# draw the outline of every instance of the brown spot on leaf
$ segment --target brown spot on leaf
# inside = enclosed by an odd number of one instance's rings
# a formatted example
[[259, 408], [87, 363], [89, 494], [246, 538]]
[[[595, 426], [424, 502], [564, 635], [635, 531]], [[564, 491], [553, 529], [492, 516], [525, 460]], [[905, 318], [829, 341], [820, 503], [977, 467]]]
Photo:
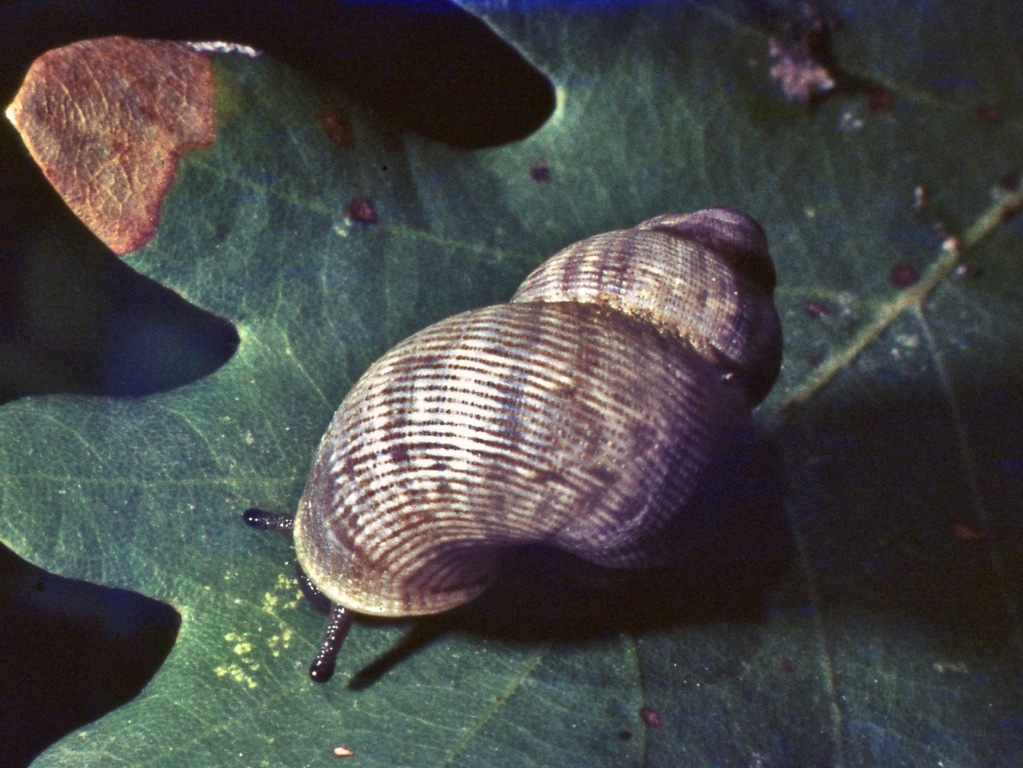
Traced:
[[1021, 185], [1021, 172], [1013, 170], [1006, 173], [1001, 176], [998, 183], [999, 188], [1005, 192], [1013, 193], [1019, 190]]
[[906, 288], [916, 283], [919, 278], [918, 272], [911, 266], [905, 263], [899, 262], [892, 269], [889, 277], [891, 284], [897, 288]]
[[995, 125], [1001, 123], [1003, 119], [1003, 115], [998, 106], [991, 104], [978, 106], [975, 111], [978, 118], [987, 123]]
[[804, 304], [804, 311], [811, 317], [818, 319], [826, 318], [830, 314], [828, 307], [824, 303], [814, 300], [807, 300]]
[[541, 158], [532, 165], [529, 170], [529, 174], [533, 181], [540, 183], [545, 183], [551, 181], [551, 170], [549, 165], [545, 159]]
[[110, 37], [74, 43], [45, 53], [34, 62], [6, 115], [19, 131], [32, 156], [75, 214], [115, 252], [122, 255], [143, 246], [156, 231], [162, 198], [173, 180], [182, 149], [210, 144], [214, 140], [213, 85], [210, 56], [173, 42]]
[[353, 148], [356, 142], [353, 128], [346, 118], [339, 110], [323, 109], [317, 115], [320, 126], [329, 140], [337, 145], [347, 148]]
[[872, 114], [888, 113], [892, 111], [894, 102], [894, 96], [890, 90], [881, 86], [876, 86], [869, 91], [867, 95], [867, 109]]
[[923, 185], [915, 185], [913, 192], [913, 199], [912, 210], [915, 212], [919, 212], [925, 208], [927, 204], [928, 198], [927, 188]]
[[641, 719], [646, 726], [652, 728], [660, 728], [663, 723], [662, 717], [658, 711], [652, 708], [644, 706], [640, 709], [639, 714]]
[[1013, 218], [1020, 212], [1021, 208], [1019, 205], [1008, 205], [1003, 206], [999, 214], [999, 220], [1001, 223], [1005, 223], [1009, 221]]
[[984, 530], [963, 521], [955, 521], [952, 525], [953, 536], [963, 541], [973, 542], [982, 541], [988, 538], [987, 534]]
[[377, 215], [372, 202], [369, 198], [354, 198], [348, 203], [347, 212], [349, 218], [356, 222], [367, 225], [373, 224], [377, 222]]

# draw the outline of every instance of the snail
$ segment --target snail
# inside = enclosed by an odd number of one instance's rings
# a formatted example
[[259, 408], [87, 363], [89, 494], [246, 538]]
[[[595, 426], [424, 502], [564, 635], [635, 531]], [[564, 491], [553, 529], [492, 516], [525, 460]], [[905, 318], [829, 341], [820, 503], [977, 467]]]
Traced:
[[407, 618], [445, 611], [479, 596], [499, 575], [502, 556], [516, 547], [536, 544], [557, 548], [608, 568], [639, 568], [671, 562], [688, 536], [686, 510], [711, 459], [746, 441], [752, 429], [752, 408], [764, 399], [780, 373], [781, 325], [773, 301], [775, 273], [763, 230], [750, 216], [725, 207], [661, 216], [626, 229], [593, 236], [564, 248], [529, 275], [509, 302], [466, 312], [432, 325], [395, 346], [369, 368], [344, 399], [322, 439], [295, 517], [248, 509], [244, 520], [254, 527], [293, 533], [300, 574], [308, 588], [333, 603], [327, 631], [309, 673], [316, 680], [328, 679], [353, 614]]

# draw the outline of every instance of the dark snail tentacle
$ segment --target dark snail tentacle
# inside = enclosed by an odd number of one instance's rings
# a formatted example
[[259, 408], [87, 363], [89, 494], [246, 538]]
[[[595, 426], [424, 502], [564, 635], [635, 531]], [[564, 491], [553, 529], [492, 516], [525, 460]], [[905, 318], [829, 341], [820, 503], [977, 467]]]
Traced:
[[257, 529], [288, 533], [293, 533], [294, 515], [273, 513], [255, 508], [250, 508], [243, 513], [243, 520], [250, 526]]
[[353, 613], [342, 606], [335, 606], [331, 612], [321, 645], [309, 669], [309, 675], [315, 682], [326, 682], [333, 674], [336, 658], [351, 626]]

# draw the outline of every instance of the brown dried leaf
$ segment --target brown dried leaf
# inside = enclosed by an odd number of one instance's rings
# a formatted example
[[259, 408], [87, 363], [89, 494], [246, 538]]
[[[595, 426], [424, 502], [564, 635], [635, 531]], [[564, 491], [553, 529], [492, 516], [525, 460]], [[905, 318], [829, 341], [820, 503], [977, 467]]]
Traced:
[[33, 63], [19, 92], [5, 114], [20, 133], [34, 159], [76, 215], [114, 251], [122, 255], [143, 246], [156, 231], [161, 201], [174, 176], [182, 149], [210, 144], [214, 139], [213, 80], [209, 56], [174, 42], [111, 37], [80, 42], [47, 52]]

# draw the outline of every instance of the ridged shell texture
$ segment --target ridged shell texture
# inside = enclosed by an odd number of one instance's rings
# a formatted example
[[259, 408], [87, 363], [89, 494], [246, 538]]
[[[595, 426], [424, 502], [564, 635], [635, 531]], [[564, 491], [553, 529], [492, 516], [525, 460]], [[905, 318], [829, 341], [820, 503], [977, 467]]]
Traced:
[[567, 247], [529, 276], [510, 303], [462, 313], [421, 331], [390, 350], [365, 373], [341, 404], [321, 442], [295, 521], [296, 549], [301, 567], [329, 599], [356, 612], [390, 616], [436, 613], [478, 596], [495, 577], [506, 549], [531, 542], [561, 548], [600, 565], [619, 567], [654, 565], [672, 556], [687, 502], [710, 460], [749, 438], [752, 404], [761, 401], [775, 380], [780, 363], [782, 335], [772, 300], [774, 273], [762, 230], [750, 217], [729, 209], [710, 209], [693, 214], [662, 216], [625, 230], [599, 235]]

